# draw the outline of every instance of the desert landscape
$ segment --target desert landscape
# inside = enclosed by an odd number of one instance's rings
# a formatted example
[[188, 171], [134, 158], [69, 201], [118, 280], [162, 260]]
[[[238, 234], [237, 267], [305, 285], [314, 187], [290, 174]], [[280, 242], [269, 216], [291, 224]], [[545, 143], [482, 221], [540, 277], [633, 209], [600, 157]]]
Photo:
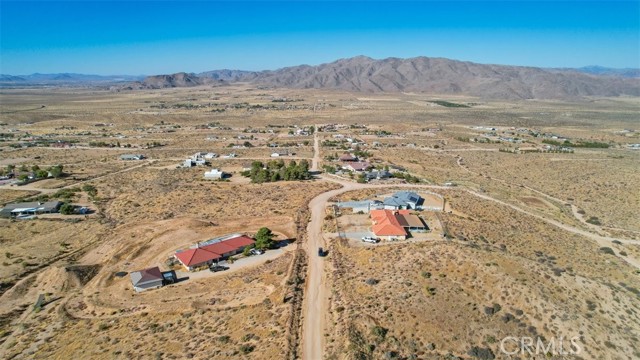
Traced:
[[[640, 209], [640, 152], [631, 145], [640, 142], [637, 118], [640, 102], [637, 97], [594, 97], [571, 100], [490, 99], [464, 95], [399, 92], [367, 94], [351, 90], [295, 89], [238, 82], [157, 89], [57, 88], [3, 88], [0, 92], [0, 161], [4, 177], [0, 189], [1, 204], [58, 202], [74, 206], [72, 213], [11, 214], [0, 220], [1, 273], [0, 354], [7, 359], [257, 358], [354, 359], [525, 359], [527, 354], [505, 355], [500, 348], [505, 337], [542, 339], [575, 338], [581, 352], [564, 356], [583, 359], [631, 359], [640, 357], [640, 225], [637, 214]], [[281, 245], [258, 255], [243, 253], [228, 258], [226, 272], [189, 271], [171, 259], [178, 252], [208, 239], [235, 233], [255, 236], [262, 227], [270, 228]], [[360, 241], [360, 236], [376, 236], [368, 210], [338, 206], [348, 202], [383, 207], [395, 192], [416, 192], [425, 203], [410, 210], [426, 227], [399, 240], [381, 237], [376, 244]], [[178, 282], [142, 292], [134, 291], [130, 274], [153, 266], [178, 273]], [[309, 169], [309, 177], [287, 180], [290, 163]], [[202, 177], [212, 167], [226, 174], [216, 181]], [[45, 174], [61, 164], [62, 174]], [[45, 168], [44, 178], [30, 176]]]

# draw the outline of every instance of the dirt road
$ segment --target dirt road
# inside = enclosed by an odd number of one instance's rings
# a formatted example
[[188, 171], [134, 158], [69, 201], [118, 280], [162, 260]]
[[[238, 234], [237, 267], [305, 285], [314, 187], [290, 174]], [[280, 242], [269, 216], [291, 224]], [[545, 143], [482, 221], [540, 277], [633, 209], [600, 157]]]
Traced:
[[312, 164], [311, 171], [317, 171], [320, 169], [318, 169], [320, 158], [320, 147], [318, 133], [319, 126], [317, 125], [313, 125], [315, 126], [314, 137], [314, 155], [312, 160]]
[[[322, 227], [325, 215], [325, 209], [329, 199], [344, 192], [355, 190], [377, 188], [403, 188], [452, 189], [444, 186], [402, 184], [386, 185], [360, 184], [341, 179], [335, 176], [327, 175], [321, 175], [322, 179], [342, 184], [342, 188], [324, 193], [311, 200], [309, 204], [311, 219], [308, 225], [308, 237], [305, 247], [309, 260], [306, 289], [303, 306], [303, 325], [302, 329], [303, 359], [314, 360], [323, 358], [325, 318], [327, 313], [328, 303], [324, 265], [326, 259], [318, 256], [318, 247], [328, 248], [323, 234]], [[583, 236], [596, 242], [600, 246], [610, 247], [612, 241], [617, 240], [623, 243], [639, 244], [640, 241], [614, 238], [595, 234], [531, 212], [484, 194], [467, 189], [457, 188], [485, 200], [492, 201], [538, 219], [569, 232]], [[614, 249], [617, 257], [635, 268], [640, 270], [640, 261], [634, 258], [622, 256]]]
[[323, 236], [322, 227], [324, 220], [324, 213], [327, 202], [330, 198], [343, 192], [353, 190], [357, 188], [356, 184], [347, 184], [343, 188], [323, 193], [310, 201], [309, 206], [311, 215], [307, 230], [308, 238], [305, 245], [309, 260], [306, 289], [303, 306], [303, 359], [314, 360], [323, 358], [325, 317], [327, 313], [327, 301], [326, 278], [324, 271], [325, 258], [318, 256], [318, 248], [327, 249], [327, 244]]

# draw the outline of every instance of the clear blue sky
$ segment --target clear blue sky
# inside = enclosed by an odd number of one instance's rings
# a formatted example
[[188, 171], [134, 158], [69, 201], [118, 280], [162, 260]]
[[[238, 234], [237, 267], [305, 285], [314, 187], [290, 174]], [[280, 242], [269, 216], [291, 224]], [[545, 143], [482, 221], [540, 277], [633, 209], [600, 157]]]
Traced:
[[156, 74], [182, 71], [197, 72], [224, 68], [250, 70], [262, 70], [302, 64], [318, 64], [356, 55], [366, 55], [374, 58], [428, 56], [441, 57], [485, 63], [523, 65], [546, 67], [578, 67], [588, 65], [640, 68], [640, 1], [541, 1], [535, 2], [513, 1], [492, 2], [478, 1], [310, 2], [222, 2], [118, 1], [114, 2], [80, 1], [63, 2], [51, 1], [30, 2], [0, 0], [0, 74], [18, 74], [68, 72], [99, 74]]

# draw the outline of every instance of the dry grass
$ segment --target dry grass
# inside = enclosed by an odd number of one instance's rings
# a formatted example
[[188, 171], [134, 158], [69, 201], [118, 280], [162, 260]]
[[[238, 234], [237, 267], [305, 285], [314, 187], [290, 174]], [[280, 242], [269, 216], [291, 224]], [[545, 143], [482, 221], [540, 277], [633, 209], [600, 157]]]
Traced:
[[[31, 183], [30, 188], [48, 190], [88, 183], [97, 186], [98, 197], [94, 203], [84, 195], [77, 199], [98, 212], [78, 222], [39, 219], [27, 222], [0, 222], [0, 255], [7, 264], [0, 268], [2, 281], [17, 284], [3, 294], [0, 303], [0, 358], [284, 358], [290, 306], [282, 303], [292, 256], [287, 252], [271, 262], [230, 274], [201, 278], [141, 294], [133, 294], [128, 279], [113, 278], [113, 273], [160, 265], [175, 250], [215, 236], [233, 232], [253, 232], [266, 225], [285, 237], [296, 237], [296, 221], [308, 199], [337, 186], [324, 180], [255, 185], [239, 177], [242, 165], [256, 159], [267, 161], [273, 149], [266, 146], [277, 141], [300, 158], [312, 157], [311, 136], [289, 136], [289, 129], [313, 124], [367, 125], [336, 132], [365, 141], [375, 166], [398, 164], [429, 183], [440, 184], [451, 181], [546, 217], [588, 230], [566, 204], [573, 204], [585, 212], [585, 217], [597, 217], [611, 236], [638, 238], [638, 153], [623, 148], [625, 143], [638, 142], [638, 135], [622, 136], [615, 131], [637, 127], [638, 99], [594, 99], [588, 102], [485, 102], [470, 98], [417, 94], [392, 94], [366, 98], [354, 93], [307, 90], [264, 89], [237, 85], [116, 93], [91, 89], [4, 89], [0, 95], [0, 132], [15, 134], [13, 140], [2, 143], [0, 165], [63, 165], [68, 178]], [[453, 241], [402, 242], [372, 247], [351, 247], [335, 241], [330, 253], [331, 312], [327, 332], [327, 354], [330, 359], [393, 357], [393, 353], [421, 358], [446, 358], [449, 353], [464, 357], [471, 346], [490, 348], [497, 354], [497, 342], [506, 335], [583, 336], [585, 359], [640, 357], [636, 332], [640, 329], [637, 274], [618, 258], [601, 252], [593, 242], [496, 204], [454, 189], [443, 191], [452, 211], [440, 217]], [[575, 154], [507, 154], [496, 151], [508, 144], [482, 144], [457, 140], [482, 136], [473, 126], [522, 127], [571, 137], [614, 143], [614, 148], [603, 150], [576, 149]], [[239, 159], [214, 159], [211, 165], [235, 174], [229, 183], [203, 181], [203, 169], [174, 169], [195, 151], [239, 154]], [[79, 148], [14, 148], [7, 145], [31, 136], [74, 142]], [[35, 194], [33, 189], [0, 188], [0, 203]], [[428, 105], [433, 98], [475, 103], [471, 108], [457, 109]], [[640, 258], [638, 244], [611, 244], [634, 259]], [[343, 194], [335, 200], [363, 199], [381, 192], [370, 190]], [[63, 269], [71, 263], [97, 271], [84, 278]], [[144, 153], [150, 160], [137, 163], [117, 160], [124, 153]], [[52, 302], [36, 313], [31, 307], [40, 293]], [[237, 136], [253, 136], [253, 148], [232, 149], [227, 146], [246, 142]], [[91, 141], [132, 147], [88, 148]], [[323, 147], [320, 155], [342, 153], [344, 149]], [[272, 103], [275, 97], [303, 99], [292, 103]], [[526, 146], [540, 146], [540, 139], [525, 136]], [[491, 316], [484, 310], [496, 303], [502, 308]], [[321, 140], [331, 139], [337, 133], [320, 133]], [[146, 144], [155, 142], [164, 146], [145, 150]], [[375, 131], [390, 131], [390, 136], [377, 136]], [[429, 214], [428, 222], [437, 223], [435, 215]], [[183, 104], [202, 105], [188, 110]]]

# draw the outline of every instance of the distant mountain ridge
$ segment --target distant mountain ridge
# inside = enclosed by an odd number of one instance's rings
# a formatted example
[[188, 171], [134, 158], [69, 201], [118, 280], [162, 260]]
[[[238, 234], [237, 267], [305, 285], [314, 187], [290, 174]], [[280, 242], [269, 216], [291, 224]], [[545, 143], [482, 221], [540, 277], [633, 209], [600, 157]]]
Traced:
[[[381, 92], [413, 92], [439, 94], [467, 95], [490, 99], [570, 99], [588, 96], [640, 96], [640, 73], [640, 69], [612, 69], [594, 66], [577, 69], [547, 69], [532, 67], [484, 64], [439, 58], [419, 57], [405, 59], [389, 58], [377, 60], [362, 55], [315, 66], [301, 65], [266, 71], [216, 70], [196, 74], [183, 72], [169, 75], [156, 75], [143, 78], [132, 77], [134, 81], [110, 87], [114, 91], [217, 85], [235, 82], [246, 82], [274, 87], [313, 89], [335, 89], [348, 91], [372, 93]], [[97, 82], [97, 76], [73, 74], [49, 74], [50, 82], [79, 81], [83, 76]], [[20, 83], [22, 77], [27, 82], [46, 75], [34, 74], [28, 78], [24, 76], [14, 77], [3, 75], [1, 82]], [[98, 77], [103, 80], [109, 77]]]
[[133, 81], [141, 80], [145, 76], [121, 75], [95, 75], [87, 74], [65, 73], [59, 73], [47, 74], [36, 73], [28, 75], [16, 75], [0, 74], [0, 83], [13, 83], [36, 84], [52, 84], [75, 83], [101, 83]]
[[640, 69], [632, 68], [610, 68], [594, 65], [589, 66], [578, 68], [557, 68], [551, 70], [564, 71], [573, 71], [587, 74], [605, 76], [617, 76], [627, 78], [640, 78]]
[[[588, 96], [640, 96], [640, 79], [624, 77], [609, 70], [589, 68], [581, 69], [546, 69], [530, 67], [482, 64], [439, 58], [418, 57], [409, 59], [391, 58], [376, 60], [363, 55], [314, 66], [304, 65], [283, 68], [276, 70], [256, 71], [219, 70], [189, 75], [190, 81], [184, 82], [184, 73], [162, 76], [163, 81], [158, 81], [158, 76], [148, 77], [139, 84], [143, 88], [153, 88], [191, 86], [224, 82], [246, 82], [275, 87], [310, 89], [335, 89], [348, 91], [372, 93], [381, 92], [414, 92], [440, 94], [468, 95], [491, 99], [570, 99]], [[582, 72], [599, 72], [597, 76]]]

